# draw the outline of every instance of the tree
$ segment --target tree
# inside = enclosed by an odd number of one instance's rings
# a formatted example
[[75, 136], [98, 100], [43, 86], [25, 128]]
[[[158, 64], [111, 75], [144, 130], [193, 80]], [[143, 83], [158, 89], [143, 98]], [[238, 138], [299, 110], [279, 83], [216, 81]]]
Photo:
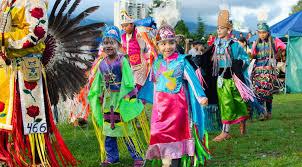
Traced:
[[201, 17], [199, 15], [197, 19], [198, 21], [198, 25], [196, 33], [193, 35], [193, 39], [196, 40], [201, 41], [201, 40], [204, 36], [205, 29], [205, 25]]
[[294, 14], [300, 11], [302, 11], [302, 0], [299, 0], [296, 5], [295, 4], [292, 8], [292, 10], [290, 14]]
[[179, 20], [181, 21], [178, 21], [174, 29], [175, 29], [175, 33], [177, 34], [181, 34], [185, 36], [185, 37], [189, 37], [190, 33], [188, 28], [185, 23], [184, 20]]

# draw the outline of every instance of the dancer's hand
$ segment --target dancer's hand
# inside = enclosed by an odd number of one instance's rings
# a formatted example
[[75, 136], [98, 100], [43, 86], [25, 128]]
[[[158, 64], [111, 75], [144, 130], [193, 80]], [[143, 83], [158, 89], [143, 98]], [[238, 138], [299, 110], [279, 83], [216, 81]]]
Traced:
[[203, 98], [200, 103], [200, 104], [204, 106], [208, 105], [208, 98]]

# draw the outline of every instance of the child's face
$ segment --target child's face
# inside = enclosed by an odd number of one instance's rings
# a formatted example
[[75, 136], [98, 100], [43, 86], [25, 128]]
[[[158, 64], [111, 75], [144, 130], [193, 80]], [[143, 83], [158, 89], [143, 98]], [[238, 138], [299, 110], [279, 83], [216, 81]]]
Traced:
[[267, 31], [258, 31], [258, 35], [261, 40], [263, 40], [267, 39], [267, 38], [269, 34]]
[[217, 33], [219, 38], [223, 38], [227, 37], [229, 33], [229, 29], [225, 27], [220, 26], [218, 27], [217, 28]]
[[128, 34], [132, 34], [134, 30], [134, 24], [132, 23], [126, 23], [121, 25], [123, 30]]
[[119, 47], [119, 43], [115, 40], [112, 38], [105, 38], [103, 42], [103, 49], [104, 51], [107, 55], [112, 57], [113, 56], [117, 55], [117, 52]]
[[163, 54], [164, 57], [168, 57], [173, 54], [176, 50], [176, 41], [174, 40], [164, 40], [166, 41], [162, 41], [158, 43], [159, 50], [161, 54]]

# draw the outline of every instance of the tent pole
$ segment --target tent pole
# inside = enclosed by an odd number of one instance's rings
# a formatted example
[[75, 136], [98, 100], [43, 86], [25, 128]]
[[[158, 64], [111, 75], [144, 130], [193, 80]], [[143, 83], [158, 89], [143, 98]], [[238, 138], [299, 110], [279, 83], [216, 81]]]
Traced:
[[288, 70], [287, 69], [287, 65], [288, 61], [287, 60], [289, 55], [288, 51], [289, 52], [288, 46], [291, 46], [289, 45], [290, 41], [290, 36], [288, 36], [287, 41], [288, 39], [287, 44], [286, 50], [285, 63], [285, 70], [286, 68], [285, 72], [284, 87], [284, 94], [286, 94], [287, 90], [287, 84], [286, 86], [287, 80], [286, 78]]

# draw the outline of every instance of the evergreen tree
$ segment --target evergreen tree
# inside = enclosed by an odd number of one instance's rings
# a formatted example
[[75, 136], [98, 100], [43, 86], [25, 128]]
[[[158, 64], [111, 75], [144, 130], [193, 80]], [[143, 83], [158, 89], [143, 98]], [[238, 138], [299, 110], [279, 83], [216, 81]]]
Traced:
[[175, 27], [175, 33], [177, 34], [181, 34], [185, 36], [185, 37], [189, 37], [190, 35], [190, 33], [188, 28], [183, 20], [179, 20], [181, 21], [178, 21]]
[[201, 17], [199, 15], [197, 19], [198, 21], [198, 25], [196, 34], [194, 36], [194, 40], [195, 40], [202, 41], [200, 40], [204, 37], [205, 29], [205, 25]]
[[299, 0], [296, 5], [295, 4], [292, 8], [292, 10], [290, 14], [294, 14], [300, 11], [302, 11], [302, 0]]

